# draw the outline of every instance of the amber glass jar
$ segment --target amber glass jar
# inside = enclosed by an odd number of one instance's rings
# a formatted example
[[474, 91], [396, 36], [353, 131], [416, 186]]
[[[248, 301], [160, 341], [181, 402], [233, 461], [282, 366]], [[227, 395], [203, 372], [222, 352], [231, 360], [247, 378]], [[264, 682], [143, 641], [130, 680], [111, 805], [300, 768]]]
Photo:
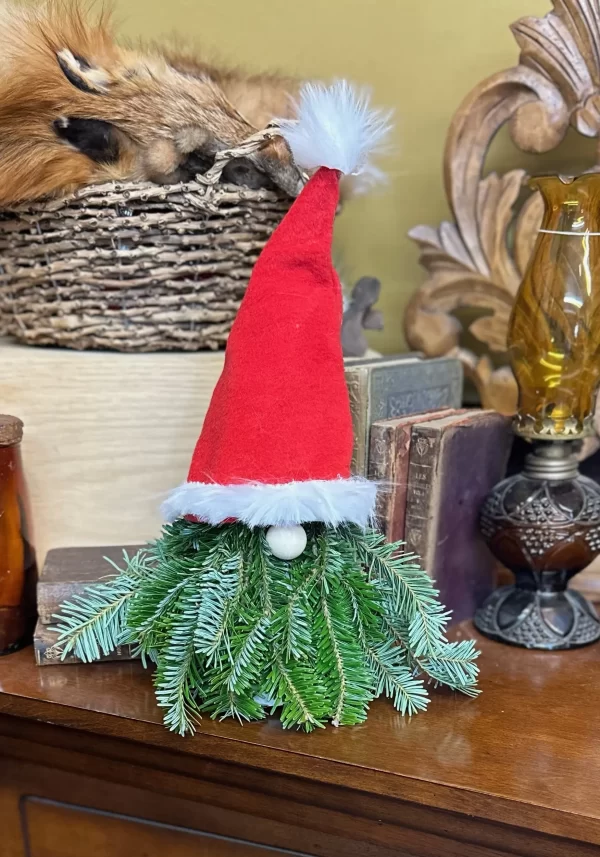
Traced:
[[531, 259], [515, 301], [509, 326], [508, 343], [512, 366], [518, 383], [520, 396], [515, 428], [519, 434], [533, 439], [574, 440], [592, 433], [595, 397], [600, 379], [600, 173], [590, 173], [574, 178], [548, 176], [531, 179], [530, 186], [542, 193], [545, 209], [543, 221]]
[[6, 654], [31, 642], [36, 619], [36, 594], [37, 570], [31, 536], [29, 506], [22, 466], [20, 446], [23, 433], [23, 423], [15, 417], [0, 414], [0, 654]]

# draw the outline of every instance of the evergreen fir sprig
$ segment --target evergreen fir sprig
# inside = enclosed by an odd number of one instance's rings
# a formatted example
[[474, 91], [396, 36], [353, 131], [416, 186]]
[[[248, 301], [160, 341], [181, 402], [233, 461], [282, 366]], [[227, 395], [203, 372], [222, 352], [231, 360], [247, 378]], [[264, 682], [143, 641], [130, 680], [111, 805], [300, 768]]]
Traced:
[[349, 526], [332, 529], [319, 524], [307, 525], [308, 546], [302, 556], [288, 563], [272, 556], [263, 529], [251, 530], [241, 524], [212, 526], [180, 520], [166, 526], [160, 539], [126, 562], [116, 577], [93, 587], [62, 607], [59, 629], [62, 652], [72, 651], [85, 661], [94, 660], [126, 642], [134, 644], [142, 658], [157, 663], [154, 679], [157, 702], [163, 708], [165, 725], [181, 734], [193, 732], [202, 713], [245, 720], [263, 719], [266, 707], [277, 713], [283, 726], [312, 730], [330, 722], [344, 726], [364, 721], [371, 699], [386, 695], [403, 715], [425, 710], [429, 699], [426, 683], [443, 684], [471, 696], [477, 695], [477, 653], [473, 641], [447, 642], [445, 634], [449, 615], [439, 602], [436, 588], [413, 556], [402, 553], [401, 545], [387, 545], [381, 535]]
[[403, 552], [401, 543], [386, 543], [380, 534], [373, 531], [363, 532], [353, 527], [347, 527], [348, 538], [353, 541], [357, 556], [368, 570], [371, 580], [376, 580], [384, 592], [388, 614], [395, 617], [401, 617], [406, 623], [408, 630], [406, 644], [416, 656], [433, 655], [446, 640], [445, 632], [450, 616], [438, 599], [439, 593], [430, 577], [420, 566], [416, 556]]
[[421, 675], [428, 679], [436, 686], [440, 684], [471, 697], [479, 695], [477, 684], [479, 669], [476, 661], [480, 653], [476, 650], [474, 641], [468, 640], [450, 643], [444, 640], [433, 657], [419, 656], [411, 649], [407, 623], [399, 616], [387, 611], [384, 619], [384, 623], [389, 639], [394, 640], [402, 647], [413, 675]]
[[135, 641], [127, 622], [127, 612], [130, 600], [138, 591], [141, 579], [150, 574], [152, 567], [152, 555], [146, 550], [141, 550], [131, 558], [123, 551], [124, 568], [120, 568], [112, 560], [105, 558], [117, 573], [112, 579], [87, 587], [81, 595], [74, 595], [71, 601], [64, 602], [61, 606], [61, 613], [53, 616], [59, 623], [51, 629], [59, 634], [54, 648], [62, 661], [71, 652], [84, 662], [91, 662], [109, 654], [122, 645]]
[[477, 696], [480, 691], [476, 688], [479, 670], [476, 661], [478, 654], [473, 640], [464, 640], [447, 643], [443, 646], [435, 657], [429, 657], [419, 662], [419, 668], [437, 684], [442, 684], [472, 697]]
[[200, 594], [192, 579], [180, 592], [172, 611], [169, 633], [164, 646], [159, 654], [154, 680], [157, 702], [160, 707], [165, 709], [164, 724], [181, 735], [194, 732], [199, 716], [199, 700], [203, 692], [203, 678], [195, 652], [195, 631]]
[[406, 652], [392, 640], [387, 640], [378, 644], [365, 645], [371, 668], [376, 679], [374, 695], [378, 697], [383, 695], [392, 700], [395, 708], [402, 714], [411, 715], [426, 709], [429, 699], [423, 679], [415, 675], [415, 671], [410, 668]]
[[266, 695], [271, 701], [271, 712], [280, 709], [280, 718], [283, 728], [299, 727], [309, 732], [318, 727], [324, 727], [329, 714], [328, 699], [326, 689], [309, 664], [288, 659], [286, 659], [279, 651], [273, 659], [266, 686]]
[[222, 679], [229, 691], [239, 694], [245, 693], [249, 690], [258, 686], [261, 671], [265, 661], [265, 643], [267, 639], [270, 626], [270, 618], [263, 615], [256, 618], [249, 618], [233, 640], [230, 651], [231, 655], [225, 674]]

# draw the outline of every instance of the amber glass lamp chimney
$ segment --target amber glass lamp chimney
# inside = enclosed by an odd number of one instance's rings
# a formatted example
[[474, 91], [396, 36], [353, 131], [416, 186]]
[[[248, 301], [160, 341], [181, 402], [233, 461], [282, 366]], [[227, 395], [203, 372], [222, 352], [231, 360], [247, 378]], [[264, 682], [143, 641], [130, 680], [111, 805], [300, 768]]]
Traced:
[[533, 255], [517, 297], [509, 324], [508, 343], [512, 366], [518, 383], [520, 396], [515, 429], [521, 435], [534, 439], [574, 440], [591, 433], [596, 393], [600, 379], [600, 174], [588, 174], [574, 179], [552, 176], [531, 179], [530, 185], [541, 192], [545, 205], [545, 214]]

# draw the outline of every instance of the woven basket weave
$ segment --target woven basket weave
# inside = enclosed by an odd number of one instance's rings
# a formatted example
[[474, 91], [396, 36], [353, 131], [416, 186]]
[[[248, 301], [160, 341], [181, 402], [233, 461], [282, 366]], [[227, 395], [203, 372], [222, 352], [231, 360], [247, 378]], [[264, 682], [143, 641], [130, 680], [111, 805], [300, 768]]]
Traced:
[[170, 350], [187, 351], [223, 348], [246, 287], [253, 265], [267, 240], [291, 204], [291, 199], [269, 191], [217, 184], [223, 164], [242, 150], [229, 151], [201, 181], [168, 186], [140, 183], [107, 184], [86, 188], [70, 198], [21, 207], [0, 214], [0, 330], [27, 344], [56, 345], [77, 349], [105, 349], [130, 352]]

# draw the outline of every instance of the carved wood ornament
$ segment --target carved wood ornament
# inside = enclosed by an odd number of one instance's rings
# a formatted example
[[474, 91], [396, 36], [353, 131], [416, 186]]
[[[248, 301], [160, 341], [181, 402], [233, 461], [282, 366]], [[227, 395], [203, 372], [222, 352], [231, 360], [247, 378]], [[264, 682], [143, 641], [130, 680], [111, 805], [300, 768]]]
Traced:
[[[510, 28], [521, 50], [519, 65], [496, 74], [479, 84], [465, 99], [454, 116], [447, 137], [444, 159], [445, 190], [455, 222], [443, 222], [439, 227], [417, 226], [408, 234], [420, 247], [420, 261], [429, 276], [410, 301], [405, 317], [406, 336], [410, 347], [433, 357], [451, 353], [459, 356], [478, 390], [483, 406], [511, 415], [517, 404], [517, 386], [509, 366], [495, 368], [489, 352], [505, 353], [508, 322], [512, 304], [535, 243], [542, 216], [542, 201], [539, 193], [531, 193], [521, 202], [527, 174], [518, 168], [503, 174], [483, 174], [486, 153], [497, 131], [507, 123], [514, 143], [524, 152], [543, 153], [554, 149], [563, 139], [570, 125], [586, 137], [600, 137], [600, 0], [553, 0], [553, 10], [542, 18], [524, 17]], [[462, 346], [461, 339], [467, 329], [488, 351], [480, 356]], [[486, 312], [465, 326], [452, 313], [465, 306]]]

